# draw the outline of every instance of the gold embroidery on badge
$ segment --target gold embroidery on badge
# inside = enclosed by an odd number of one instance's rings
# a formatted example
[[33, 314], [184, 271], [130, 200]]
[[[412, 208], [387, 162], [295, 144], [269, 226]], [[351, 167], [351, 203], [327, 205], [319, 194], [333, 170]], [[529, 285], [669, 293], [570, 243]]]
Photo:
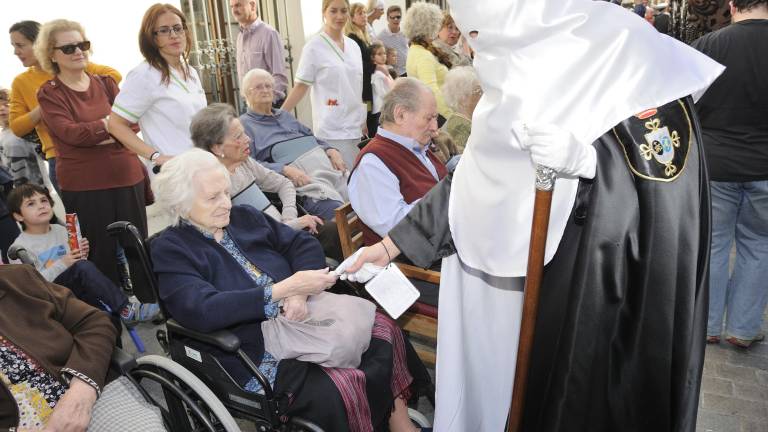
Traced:
[[641, 144], [638, 148], [641, 155], [647, 160], [655, 159], [660, 164], [665, 166], [664, 174], [669, 178], [676, 173], [678, 168], [673, 162], [675, 151], [680, 145], [680, 138], [677, 131], [670, 132], [667, 126], [661, 126], [660, 119], [654, 118], [644, 123], [645, 127], [651, 131], [644, 135], [647, 144]]
[[[690, 154], [694, 136], [692, 124], [690, 116], [682, 100], [678, 99], [677, 103], [682, 111], [688, 125], [688, 147], [680, 168], [673, 164], [674, 168], [668, 168], [666, 164], [658, 162], [665, 167], [665, 174], [667, 178], [656, 177], [649, 173], [642, 172], [633, 165], [627, 147], [617, 132], [616, 128], [612, 129], [614, 136], [621, 146], [627, 163], [631, 171], [638, 177], [648, 180], [663, 182], [671, 182], [681, 175], [687, 164], [687, 159]], [[653, 134], [654, 127], [657, 123], [660, 129], [660, 120], [657, 118], [651, 118], [645, 123], [645, 127], [652, 131], [645, 135], [648, 142], [648, 135]], [[654, 152], [643, 151], [643, 148], [648, 148], [649, 144], [639, 144], [640, 154], [644, 159], [649, 160], [654, 159]], [[673, 131], [669, 136], [673, 146], [678, 148], [681, 144], [681, 137], [677, 131]], [[653, 151], [653, 146], [649, 148]], [[674, 172], [668, 171], [674, 169]]]

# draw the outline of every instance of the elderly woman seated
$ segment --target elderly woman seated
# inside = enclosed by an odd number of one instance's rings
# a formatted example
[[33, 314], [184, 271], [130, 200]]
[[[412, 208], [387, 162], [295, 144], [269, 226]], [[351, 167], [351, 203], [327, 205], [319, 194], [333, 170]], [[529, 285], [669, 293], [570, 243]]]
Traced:
[[[140, 427], [144, 430], [160, 431], [165, 430], [159, 413], [150, 406], [126, 377], [120, 377], [106, 385], [108, 368], [115, 341], [116, 331], [107, 314], [77, 299], [70, 290], [46, 281], [31, 265], [6, 265], [0, 267], [0, 396], [0, 430], [86, 431], [106, 431], [115, 430], [116, 417], [136, 419], [128, 429]], [[121, 409], [118, 416], [115, 407]]]
[[[228, 328], [240, 338], [241, 346], [272, 384], [284, 410], [280, 415], [299, 415], [329, 431], [372, 430], [388, 426], [394, 431], [415, 430], [409, 420], [405, 403], [413, 379], [412, 371], [422, 373], [405, 362], [412, 352], [401, 332], [391, 319], [376, 313], [369, 344], [358, 367], [340, 368], [326, 367], [290, 358], [279, 359], [265, 348], [283, 342], [273, 340], [263, 325], [274, 319], [304, 321], [308, 313], [308, 303], [334, 283], [337, 277], [326, 268], [320, 244], [306, 232], [294, 230], [275, 221], [249, 206], [232, 206], [229, 196], [230, 182], [228, 170], [210, 153], [195, 149], [174, 157], [152, 181], [157, 204], [172, 217], [173, 225], [161, 233], [151, 244], [151, 254], [159, 284], [159, 294], [171, 316], [186, 327], [205, 333]], [[248, 391], [257, 392], [262, 386], [234, 356], [212, 348], [202, 348], [216, 356], [228, 373]]]
[[465, 147], [471, 131], [471, 121], [473, 113], [483, 93], [477, 74], [472, 66], [462, 66], [453, 69], [447, 74], [442, 89], [442, 93], [446, 102], [453, 111], [441, 130], [448, 133], [452, 138], [459, 152], [462, 153]]
[[231, 196], [235, 196], [254, 185], [264, 192], [277, 193], [282, 204], [282, 215], [273, 205], [262, 210], [276, 220], [280, 221], [297, 230], [305, 229], [318, 237], [327, 256], [340, 261], [342, 257], [338, 231], [333, 221], [323, 222], [322, 218], [312, 215], [298, 216], [296, 205], [296, 191], [292, 183], [286, 178], [263, 166], [250, 157], [251, 151], [251, 143], [233, 109], [229, 104], [215, 103], [199, 111], [192, 119], [190, 126], [191, 138], [195, 146], [214, 154], [227, 169], [230, 175], [231, 186], [229, 191]]
[[[346, 173], [347, 169], [340, 152], [314, 136], [311, 130], [299, 122], [289, 112], [272, 108], [274, 79], [271, 74], [261, 69], [252, 69], [242, 79], [241, 92], [248, 105], [248, 111], [239, 118], [251, 142], [251, 157], [262, 163], [267, 167], [288, 177], [297, 188], [298, 195], [302, 198], [302, 205], [309, 213], [317, 215], [327, 220], [333, 218], [334, 210], [348, 200], [346, 184]], [[308, 150], [297, 159], [288, 163], [274, 159], [271, 154], [274, 146], [279, 143], [289, 142], [298, 144], [298, 140], [310, 140]]]

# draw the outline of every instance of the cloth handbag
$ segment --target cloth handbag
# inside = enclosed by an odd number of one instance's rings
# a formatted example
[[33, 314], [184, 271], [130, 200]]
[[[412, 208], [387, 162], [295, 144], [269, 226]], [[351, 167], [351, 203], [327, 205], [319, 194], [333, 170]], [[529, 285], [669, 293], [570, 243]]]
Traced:
[[369, 301], [358, 297], [324, 292], [307, 298], [308, 315], [304, 321], [293, 321], [281, 316], [264, 321], [261, 326], [264, 338], [265, 350], [279, 360], [288, 359], [295, 359], [327, 367], [354, 368], [359, 366], [362, 354], [368, 349], [375, 317], [375, 305]]

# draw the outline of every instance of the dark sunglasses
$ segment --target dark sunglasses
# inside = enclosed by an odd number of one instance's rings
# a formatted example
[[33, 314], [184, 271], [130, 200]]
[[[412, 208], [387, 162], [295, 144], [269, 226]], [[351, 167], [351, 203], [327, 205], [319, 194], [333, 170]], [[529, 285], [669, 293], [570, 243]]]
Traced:
[[82, 52], [88, 51], [91, 45], [90, 41], [83, 41], [83, 42], [54, 47], [54, 49], [60, 49], [63, 53], [68, 55], [73, 54], [78, 47]]
[[398, 15], [399, 16], [390, 16], [389, 19], [395, 20], [399, 20], [403, 17]]

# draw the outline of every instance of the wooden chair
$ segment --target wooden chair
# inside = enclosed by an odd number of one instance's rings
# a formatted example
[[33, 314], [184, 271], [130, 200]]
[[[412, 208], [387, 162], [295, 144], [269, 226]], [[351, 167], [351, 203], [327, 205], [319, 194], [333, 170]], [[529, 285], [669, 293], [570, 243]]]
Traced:
[[[417, 301], [412, 307], [397, 320], [400, 326], [411, 335], [416, 335], [418, 340], [411, 340], [422, 362], [434, 368], [436, 357], [435, 349], [437, 332], [437, 307]], [[335, 210], [335, 218], [340, 238], [343, 257], [347, 258], [363, 245], [362, 228], [363, 224], [352, 208], [350, 203], [346, 203]], [[411, 265], [400, 263], [395, 263], [406, 277], [421, 280], [439, 285], [440, 281], [440, 273], [432, 270], [427, 270]], [[428, 345], [421, 343], [426, 338]]]

